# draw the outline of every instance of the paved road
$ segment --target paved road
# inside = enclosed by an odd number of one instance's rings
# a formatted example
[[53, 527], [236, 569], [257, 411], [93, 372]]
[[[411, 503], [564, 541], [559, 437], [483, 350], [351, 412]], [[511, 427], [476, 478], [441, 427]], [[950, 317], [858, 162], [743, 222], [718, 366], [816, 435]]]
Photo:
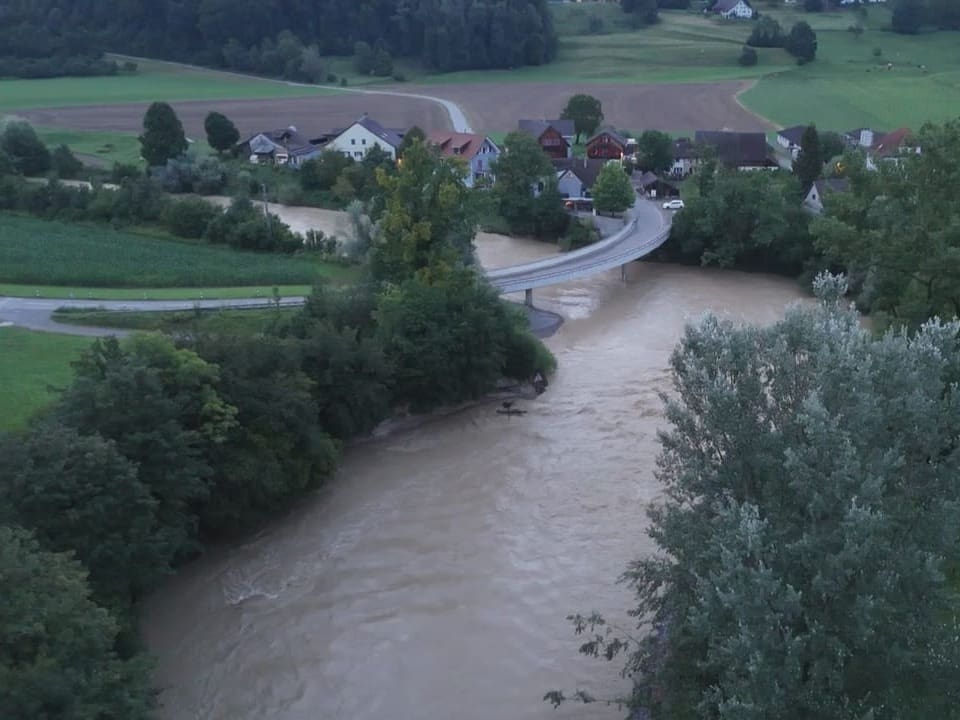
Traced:
[[616, 268], [646, 255], [661, 246], [669, 236], [671, 217], [660, 210], [659, 204], [641, 198], [627, 214], [625, 228], [610, 237], [583, 249], [529, 263], [492, 270], [487, 275], [492, 285], [505, 293], [518, 292], [556, 284]]
[[[524, 264], [495, 269], [487, 273], [492, 285], [506, 294], [560, 283], [618, 267], [647, 254], [661, 245], [669, 234], [670, 220], [655, 203], [641, 199], [629, 213], [623, 230], [610, 237], [584, 249]], [[115, 329], [67, 325], [54, 322], [50, 317], [52, 312], [62, 307], [95, 307], [109, 310], [142, 311], [182, 311], [199, 307], [208, 309], [270, 307], [274, 301], [268, 298], [225, 300], [200, 300], [166, 301], [55, 299], [0, 297], [0, 322], [37, 330], [87, 336], [125, 334]], [[560, 325], [560, 317], [554, 314], [532, 308], [527, 311], [531, 321], [531, 327], [538, 335], [549, 335]], [[304, 297], [288, 297], [281, 300], [283, 306], [303, 305]]]

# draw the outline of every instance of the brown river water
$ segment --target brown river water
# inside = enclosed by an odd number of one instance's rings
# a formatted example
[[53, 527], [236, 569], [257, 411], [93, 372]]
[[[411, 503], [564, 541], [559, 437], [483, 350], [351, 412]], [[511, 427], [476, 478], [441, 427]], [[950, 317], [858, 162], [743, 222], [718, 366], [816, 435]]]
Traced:
[[[711, 310], [744, 322], [771, 323], [804, 292], [793, 282], [775, 277], [635, 262], [624, 284], [616, 271], [534, 293], [537, 304], [567, 318], [558, 333], [547, 341], [560, 367], [547, 392], [535, 400], [517, 402], [528, 414], [512, 418], [496, 415], [494, 402], [427, 419], [415, 427], [383, 432], [348, 449], [337, 477], [293, 512], [244, 542], [216, 549], [178, 574], [144, 604], [143, 626], [150, 649], [160, 658], [157, 673], [164, 720], [522, 720], [623, 718], [617, 708], [569, 704], [556, 711], [540, 700], [546, 689], [583, 687], [608, 697], [626, 689], [618, 666], [582, 657], [565, 615], [595, 609], [621, 620], [631, 596], [614, 581], [630, 559], [653, 551], [646, 527], [645, 507], [659, 495], [654, 473], [662, 415], [658, 393], [668, 387], [667, 360], [686, 323]], [[549, 246], [494, 237], [478, 240], [480, 258], [488, 267], [524, 261], [549, 252]]]

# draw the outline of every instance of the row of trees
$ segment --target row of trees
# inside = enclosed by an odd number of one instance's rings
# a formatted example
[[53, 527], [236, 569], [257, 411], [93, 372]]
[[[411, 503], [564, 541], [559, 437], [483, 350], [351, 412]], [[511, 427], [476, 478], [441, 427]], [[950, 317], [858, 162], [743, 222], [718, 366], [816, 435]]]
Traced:
[[815, 59], [818, 44], [816, 35], [808, 23], [804, 21], [799, 21], [792, 26], [789, 33], [785, 33], [778, 21], [769, 15], [763, 15], [756, 23], [747, 41], [747, 45], [751, 47], [770, 48], [783, 48], [801, 63], [809, 62]]
[[508, 307], [471, 267], [473, 228], [459, 167], [440, 159], [417, 142], [396, 175], [381, 174], [385, 208], [377, 230], [370, 237], [368, 282], [345, 290], [317, 289], [301, 313], [277, 321], [261, 335], [190, 334], [172, 338], [154, 334], [96, 341], [75, 365], [75, 375], [52, 409], [36, 419], [27, 431], [0, 439], [0, 576], [4, 577], [5, 611], [0, 614], [0, 702], [9, 717], [148, 718], [152, 702], [147, 663], [136, 640], [133, 604], [160, 579], [199, 552], [206, 541], [248, 529], [331, 476], [344, 441], [366, 433], [393, 412], [423, 411], [480, 397], [504, 377], [522, 380], [553, 369], [553, 357], [527, 332], [525, 315]]
[[951, 0], [895, 0], [891, 21], [891, 29], [895, 32], [906, 34], [915, 34], [925, 27], [952, 30], [960, 30], [960, 6]]
[[95, 57], [103, 50], [158, 57], [319, 82], [329, 75], [322, 56], [353, 54], [356, 42], [364, 42], [393, 56], [418, 59], [428, 66], [441, 71], [490, 67], [503, 68], [550, 62], [556, 53], [556, 37], [546, 0], [460, 0], [456, 2], [379, 0], [288, 0], [279, 8], [254, 0], [157, 0], [147, 3], [118, 0], [77, 0], [66, 5], [58, 0], [13, 0], [4, 4], [0, 26], [0, 46], [13, 58], [44, 58], [58, 55], [73, 58]]

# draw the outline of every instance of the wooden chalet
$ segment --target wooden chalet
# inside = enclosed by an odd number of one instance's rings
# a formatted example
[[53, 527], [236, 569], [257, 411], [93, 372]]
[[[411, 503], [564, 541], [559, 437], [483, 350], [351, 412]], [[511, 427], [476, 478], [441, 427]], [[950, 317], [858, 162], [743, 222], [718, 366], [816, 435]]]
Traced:
[[572, 156], [573, 142], [575, 134], [573, 120], [520, 120], [518, 124], [520, 131], [528, 133], [536, 139], [545, 153], [553, 160], [568, 158]]
[[586, 146], [586, 154], [588, 158], [594, 159], [617, 160], [623, 158], [627, 151], [628, 140], [613, 130], [605, 127], [599, 131], [588, 140]]

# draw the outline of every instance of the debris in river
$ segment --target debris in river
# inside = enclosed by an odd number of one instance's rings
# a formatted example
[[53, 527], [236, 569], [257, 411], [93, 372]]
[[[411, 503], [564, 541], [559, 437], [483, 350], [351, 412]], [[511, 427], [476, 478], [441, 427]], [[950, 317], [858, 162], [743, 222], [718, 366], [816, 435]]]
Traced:
[[497, 414], [509, 416], [507, 417], [516, 415], [519, 416], [525, 415], [527, 411], [515, 408], [513, 408], [513, 401], [502, 401], [502, 408], [496, 410]]

